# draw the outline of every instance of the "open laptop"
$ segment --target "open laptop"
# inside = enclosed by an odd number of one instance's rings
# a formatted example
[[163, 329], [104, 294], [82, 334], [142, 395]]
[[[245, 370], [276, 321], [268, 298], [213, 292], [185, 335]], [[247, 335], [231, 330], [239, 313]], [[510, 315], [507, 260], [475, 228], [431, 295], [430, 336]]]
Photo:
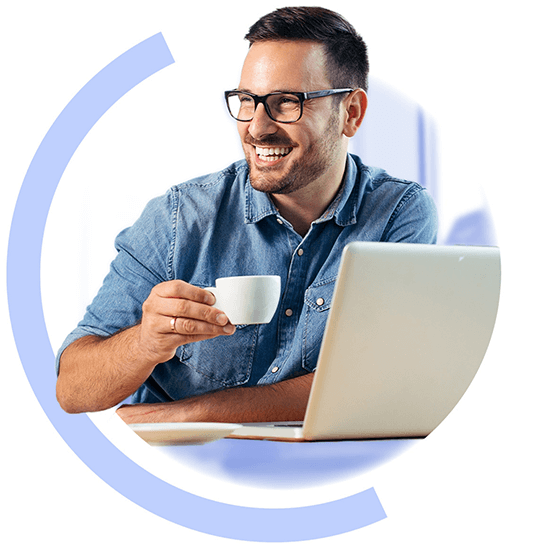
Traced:
[[296, 441], [425, 437], [447, 416], [468, 388], [485, 354], [494, 326], [498, 305], [500, 285], [500, 255], [497, 247], [447, 246], [394, 243], [352, 242], [344, 250], [304, 422], [242, 424], [227, 437]]

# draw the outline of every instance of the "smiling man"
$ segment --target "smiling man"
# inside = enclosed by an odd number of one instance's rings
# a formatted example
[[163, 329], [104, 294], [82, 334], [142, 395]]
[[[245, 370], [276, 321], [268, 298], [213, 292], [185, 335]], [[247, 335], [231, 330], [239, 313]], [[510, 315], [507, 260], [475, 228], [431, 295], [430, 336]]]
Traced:
[[[327, 68], [327, 53], [323, 44], [305, 40], [295, 41], [257, 40], [253, 42], [243, 67], [239, 90], [226, 94], [231, 114], [239, 120], [238, 127], [248, 166], [251, 184], [254, 189], [270, 194], [275, 204], [300, 234], [304, 235], [313, 220], [317, 219], [331, 202], [338, 190], [345, 171], [348, 138], [354, 135], [364, 116], [367, 100], [363, 89], [331, 89]], [[304, 100], [304, 96], [289, 93], [284, 90], [310, 91], [321, 96]], [[258, 105], [253, 93], [269, 97]], [[341, 113], [336, 95], [344, 98]], [[319, 88], [327, 93], [316, 93]]]
[[[279, 421], [303, 419], [343, 247], [353, 240], [392, 242], [435, 243], [437, 229], [435, 208], [427, 192], [418, 184], [390, 177], [385, 171], [364, 165], [358, 157], [348, 154], [348, 140], [356, 134], [366, 112], [368, 63], [365, 43], [349, 23], [338, 14], [319, 8], [284, 8], [260, 18], [245, 37], [251, 42], [237, 89], [225, 92], [226, 105], [237, 123], [245, 158], [220, 172], [182, 183], [150, 202], [137, 222], [115, 239], [118, 254], [104, 283], [76, 329], [68, 336], [57, 356], [57, 399], [67, 412], [97, 411], [115, 406], [132, 394], [132, 403], [116, 410], [126, 422], [181, 421]], [[213, 285], [218, 277], [275, 273], [282, 278], [282, 296], [275, 316], [269, 324], [233, 327], [224, 313], [212, 307], [214, 296], [202, 287]]]

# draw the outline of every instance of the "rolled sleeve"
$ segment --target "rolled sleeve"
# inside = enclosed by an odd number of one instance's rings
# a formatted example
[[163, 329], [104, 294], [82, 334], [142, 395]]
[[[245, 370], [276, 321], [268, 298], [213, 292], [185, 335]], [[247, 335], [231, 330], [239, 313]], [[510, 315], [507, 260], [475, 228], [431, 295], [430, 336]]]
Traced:
[[155, 199], [148, 203], [140, 217], [133, 226], [124, 230], [116, 237], [115, 244], [117, 255], [111, 264], [109, 272], [96, 296], [86, 310], [84, 317], [67, 337], [59, 349], [56, 359], [56, 372], [59, 372], [60, 357], [65, 349], [76, 340], [88, 335], [103, 336], [110, 336], [120, 330], [134, 325], [141, 319], [142, 305], [155, 285], [171, 278], [171, 268], [168, 263], [172, 253], [173, 233], [173, 196], [170, 190], [166, 195]]

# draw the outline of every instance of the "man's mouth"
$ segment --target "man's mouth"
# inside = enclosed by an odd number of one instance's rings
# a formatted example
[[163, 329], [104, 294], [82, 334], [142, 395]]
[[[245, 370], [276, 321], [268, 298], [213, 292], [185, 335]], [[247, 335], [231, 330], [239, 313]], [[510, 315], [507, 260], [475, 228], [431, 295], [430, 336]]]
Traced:
[[267, 162], [273, 162], [278, 160], [289, 154], [293, 148], [291, 147], [259, 147], [255, 146], [256, 153], [260, 160]]

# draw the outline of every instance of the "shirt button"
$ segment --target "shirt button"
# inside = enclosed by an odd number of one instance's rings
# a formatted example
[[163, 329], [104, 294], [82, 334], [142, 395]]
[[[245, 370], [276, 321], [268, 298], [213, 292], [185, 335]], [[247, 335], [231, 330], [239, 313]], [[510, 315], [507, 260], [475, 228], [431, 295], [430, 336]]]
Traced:
[[316, 304], [319, 306], [322, 306], [324, 304], [324, 300], [323, 298], [319, 298], [316, 300]]
[[278, 223], [281, 225], [283, 225], [283, 221], [281, 219], [277, 218], [276, 218]]
[[279, 369], [279, 367], [275, 366], [276, 367], [272, 368], [271, 372], [274, 373], [276, 373]]
[[298, 253], [299, 256], [302, 256], [304, 252], [305, 251], [301, 248], [300, 248], [297, 253]]
[[288, 309], [285, 311], [285, 315], [289, 317], [290, 317], [294, 314], [293, 313], [292, 309]]

